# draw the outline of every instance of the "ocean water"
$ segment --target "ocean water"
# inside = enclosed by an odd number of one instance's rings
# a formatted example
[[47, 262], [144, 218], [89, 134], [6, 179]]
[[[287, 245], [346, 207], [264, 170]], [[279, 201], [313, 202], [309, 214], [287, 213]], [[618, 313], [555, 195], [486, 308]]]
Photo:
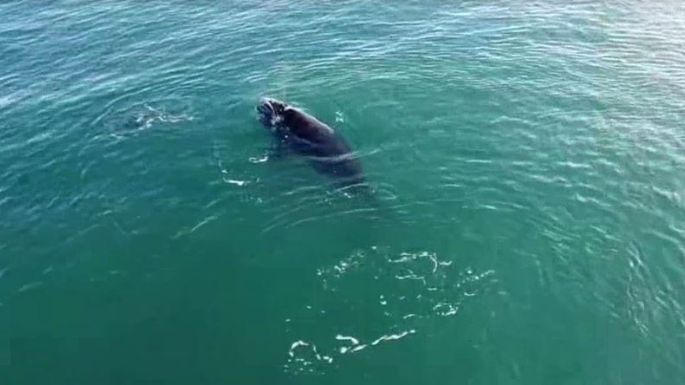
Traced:
[[[685, 376], [685, 5], [682, 1], [530, 2], [508, 0], [482, 1], [41, 1], [0, 2], [0, 384], [55, 384], [684, 384]], [[339, 130], [355, 148], [375, 189], [374, 202], [342, 193], [295, 155], [269, 159], [270, 136], [256, 121], [255, 103], [267, 94], [297, 105]]]

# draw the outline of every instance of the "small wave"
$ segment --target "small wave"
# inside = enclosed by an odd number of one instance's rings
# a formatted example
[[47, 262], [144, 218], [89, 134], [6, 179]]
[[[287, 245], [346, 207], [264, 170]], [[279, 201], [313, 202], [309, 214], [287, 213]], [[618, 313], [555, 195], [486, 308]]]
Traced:
[[173, 239], [177, 239], [183, 236], [189, 235], [195, 232], [206, 225], [215, 220], [219, 218], [218, 217], [214, 215], [210, 215], [199, 222], [192, 227], [188, 229], [184, 229], [178, 232], [173, 238]]
[[7, 266], [5, 267], [0, 269], [0, 279], [4, 278], [3, 277], [9, 269], [9, 266]]
[[144, 104], [144, 110], [139, 112], [128, 121], [128, 128], [147, 129], [151, 127], [156, 123], [172, 123], [186, 122], [194, 120], [193, 116], [184, 113], [178, 114], [173, 114], [168, 112], [164, 109], [158, 109]]
[[237, 179], [236, 179], [230, 176], [229, 175], [229, 171], [224, 167], [223, 163], [219, 160], [217, 164], [219, 168], [222, 175], [222, 182], [240, 187], [241, 187], [245, 186], [253, 182], [249, 180]]
[[34, 290], [40, 287], [44, 284], [42, 281], [34, 281], [36, 282], [32, 282], [22, 285], [17, 291], [17, 293], [23, 293], [29, 291]]
[[155, 107], [148, 104], [133, 106], [126, 106], [119, 109], [115, 109], [111, 106], [94, 120], [91, 124], [96, 127], [105, 127], [105, 132], [98, 130], [93, 139], [113, 139], [119, 141], [134, 137], [155, 127], [160, 127], [171, 126], [193, 121], [197, 118], [188, 112], [171, 112], [165, 107]]

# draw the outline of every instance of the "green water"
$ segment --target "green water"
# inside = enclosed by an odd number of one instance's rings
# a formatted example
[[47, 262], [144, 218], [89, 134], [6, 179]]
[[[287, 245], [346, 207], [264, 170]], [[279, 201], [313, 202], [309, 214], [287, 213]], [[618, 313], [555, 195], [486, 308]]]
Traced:
[[[678, 1], [547, 2], [497, 1], [372, 2], [260, 1], [191, 2], [173, 1], [3, 1], [0, 5], [0, 384], [684, 384], [685, 376], [685, 7]], [[295, 103], [339, 130], [357, 150], [376, 193], [375, 202], [338, 193], [325, 178], [296, 156], [268, 159], [271, 138], [256, 120], [254, 105], [265, 94]]]

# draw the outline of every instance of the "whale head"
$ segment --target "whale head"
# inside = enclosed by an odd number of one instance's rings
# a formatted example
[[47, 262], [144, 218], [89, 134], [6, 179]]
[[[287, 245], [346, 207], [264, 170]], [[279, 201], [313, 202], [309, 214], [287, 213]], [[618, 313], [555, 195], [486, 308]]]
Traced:
[[288, 107], [286, 103], [272, 98], [264, 97], [260, 101], [256, 108], [259, 115], [259, 119], [266, 127], [273, 128], [282, 122], [284, 113]]

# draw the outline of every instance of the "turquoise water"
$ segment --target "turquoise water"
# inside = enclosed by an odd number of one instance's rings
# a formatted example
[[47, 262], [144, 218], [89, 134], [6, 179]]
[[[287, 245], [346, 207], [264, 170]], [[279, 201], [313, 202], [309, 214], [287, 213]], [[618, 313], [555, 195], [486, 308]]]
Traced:
[[[679, 1], [621, 1], [575, 4], [557, 1], [372, 2], [368, 1], [323, 2], [290, 0], [261, 2], [5, 1], [0, 4], [0, 380], [1, 384], [676, 384], [685, 380], [685, 7]], [[268, 158], [271, 138], [256, 120], [254, 105], [265, 94], [300, 106], [342, 132], [357, 151], [376, 192], [375, 203], [340, 193], [298, 157]]]

